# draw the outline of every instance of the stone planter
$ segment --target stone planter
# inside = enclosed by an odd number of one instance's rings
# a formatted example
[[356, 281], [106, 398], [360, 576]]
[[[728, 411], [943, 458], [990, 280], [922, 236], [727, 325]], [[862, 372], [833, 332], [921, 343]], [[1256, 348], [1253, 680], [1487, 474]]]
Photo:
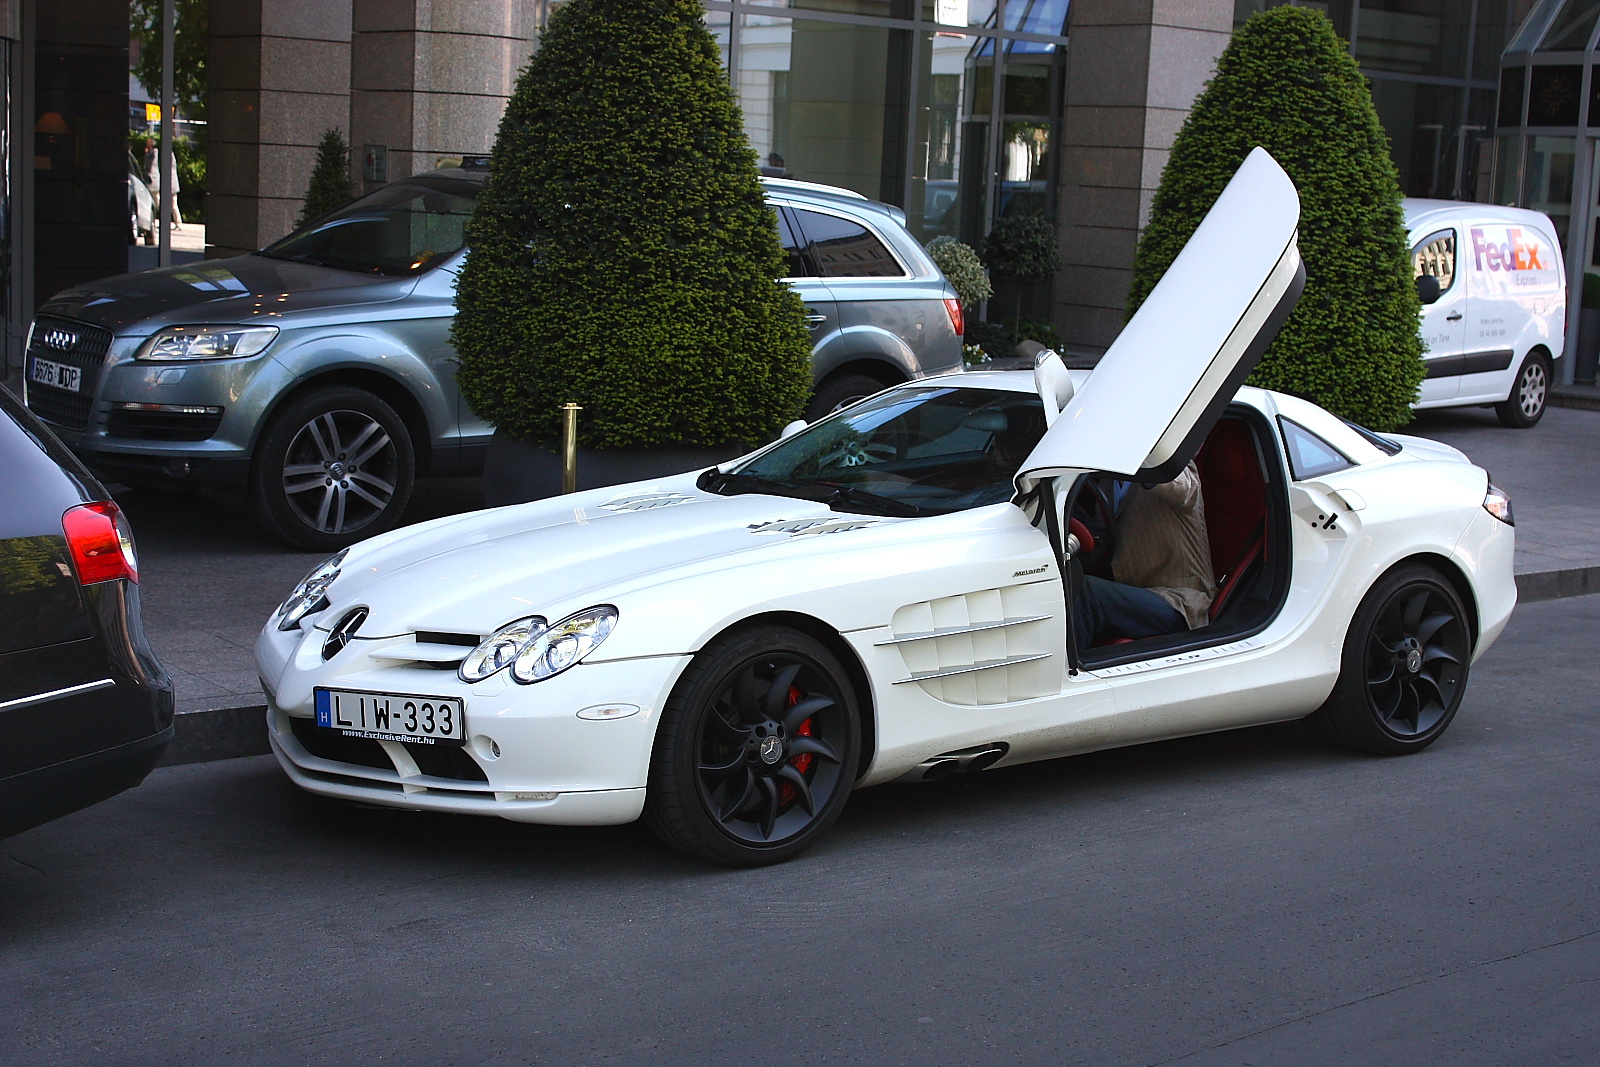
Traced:
[[[743, 450], [731, 445], [716, 449], [667, 446], [663, 447], [595, 450], [579, 446], [577, 457], [577, 489], [584, 490], [700, 470], [743, 454]], [[496, 507], [560, 495], [562, 490], [562, 461], [559, 453], [544, 447], [504, 436], [496, 431], [485, 458], [484, 495], [486, 506]]]
[[1575, 380], [1580, 383], [1592, 384], [1596, 381], [1597, 365], [1600, 361], [1600, 309], [1582, 309], [1580, 313], [1580, 321], [1576, 347], [1576, 356], [1574, 368]]

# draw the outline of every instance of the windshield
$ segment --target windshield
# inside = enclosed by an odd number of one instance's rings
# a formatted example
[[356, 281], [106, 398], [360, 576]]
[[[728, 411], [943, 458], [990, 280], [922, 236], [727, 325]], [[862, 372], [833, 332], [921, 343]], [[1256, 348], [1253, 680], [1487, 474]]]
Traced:
[[346, 205], [263, 250], [262, 255], [349, 270], [396, 276], [416, 275], [436, 265], [463, 246], [466, 226], [474, 207], [475, 185], [466, 181], [440, 181], [436, 185], [407, 182], [394, 183]]
[[1045, 431], [1043, 407], [1037, 395], [1001, 390], [948, 387], [898, 389], [850, 408], [785, 441], [728, 474], [707, 473], [706, 488], [723, 493], [766, 492], [818, 500], [839, 511], [894, 515], [936, 515], [1007, 501], [1014, 495], [1013, 476]]

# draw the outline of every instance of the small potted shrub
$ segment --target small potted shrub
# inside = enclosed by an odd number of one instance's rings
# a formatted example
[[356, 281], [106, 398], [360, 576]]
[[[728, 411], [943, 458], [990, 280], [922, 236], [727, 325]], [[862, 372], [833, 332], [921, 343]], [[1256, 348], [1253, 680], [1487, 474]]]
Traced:
[[991, 358], [991, 354], [972, 336], [978, 310], [993, 294], [992, 284], [983, 263], [972, 248], [950, 236], [944, 235], [935, 238], [926, 245], [929, 255], [956, 291], [962, 305], [964, 322], [968, 325], [964, 348], [967, 363], [981, 363]]
[[1013, 308], [1008, 324], [1012, 343], [1017, 342], [1021, 336], [1022, 306], [1025, 289], [1049, 283], [1062, 268], [1055, 227], [1044, 218], [1032, 215], [1015, 215], [996, 221], [984, 243], [986, 260], [992, 273], [1010, 283]]
[[799, 413], [811, 389], [810, 346], [800, 297], [781, 282], [785, 261], [737, 104], [697, 0], [571, 0], [553, 14], [507, 105], [467, 237], [472, 250], [459, 281], [454, 336], [461, 394], [475, 412], [498, 428], [486, 463], [485, 497], [493, 505], [559, 493], [561, 405], [579, 404], [579, 489], [688, 470], [733, 456], [772, 437]]

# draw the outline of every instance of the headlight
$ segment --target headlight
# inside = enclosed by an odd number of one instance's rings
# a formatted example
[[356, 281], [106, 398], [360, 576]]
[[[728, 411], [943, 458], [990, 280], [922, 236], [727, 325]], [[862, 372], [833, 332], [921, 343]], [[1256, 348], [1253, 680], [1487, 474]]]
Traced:
[[342, 550], [318, 566], [299, 583], [278, 610], [278, 627], [282, 632], [296, 629], [303, 617], [328, 607], [326, 591], [340, 574], [340, 566], [349, 550]]
[[535, 616], [517, 620], [502, 627], [482, 642], [463, 660], [458, 669], [458, 678], [469, 683], [481, 681], [508, 665], [533, 637], [545, 629], [545, 618]]
[[584, 610], [568, 617], [542, 631], [519, 652], [511, 668], [512, 678], [520, 683], [529, 684], [549, 678], [578, 663], [602, 643], [613, 629], [618, 618], [618, 611], [608, 604]]
[[1490, 482], [1482, 505], [1484, 509], [1496, 518], [1508, 525], [1515, 526], [1511, 501], [1508, 494]]
[[154, 334], [138, 351], [135, 359], [151, 361], [237, 358], [252, 356], [264, 350], [280, 331], [274, 326], [215, 326], [191, 325], [165, 328]]

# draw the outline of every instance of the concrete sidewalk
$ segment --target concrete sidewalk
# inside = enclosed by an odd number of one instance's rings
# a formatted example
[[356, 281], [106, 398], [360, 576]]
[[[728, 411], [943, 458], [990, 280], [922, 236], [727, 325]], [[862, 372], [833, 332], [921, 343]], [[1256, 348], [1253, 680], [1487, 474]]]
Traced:
[[[266, 751], [260, 690], [253, 662], [253, 644], [262, 624], [291, 588], [322, 556], [292, 551], [258, 530], [238, 497], [208, 492], [179, 497], [119, 488], [115, 494], [132, 519], [139, 540], [144, 618], [154, 646], [176, 682], [181, 727], [166, 762], [184, 763]], [[1502, 428], [1490, 409], [1422, 413], [1407, 432], [1448, 442], [1491, 471], [1497, 483], [1512, 495], [1517, 521], [1517, 573], [1524, 602], [1600, 591], [1600, 412], [1552, 407], [1537, 428], [1521, 431]], [[481, 479], [434, 479], [421, 482], [405, 520], [413, 522], [482, 507]]]

